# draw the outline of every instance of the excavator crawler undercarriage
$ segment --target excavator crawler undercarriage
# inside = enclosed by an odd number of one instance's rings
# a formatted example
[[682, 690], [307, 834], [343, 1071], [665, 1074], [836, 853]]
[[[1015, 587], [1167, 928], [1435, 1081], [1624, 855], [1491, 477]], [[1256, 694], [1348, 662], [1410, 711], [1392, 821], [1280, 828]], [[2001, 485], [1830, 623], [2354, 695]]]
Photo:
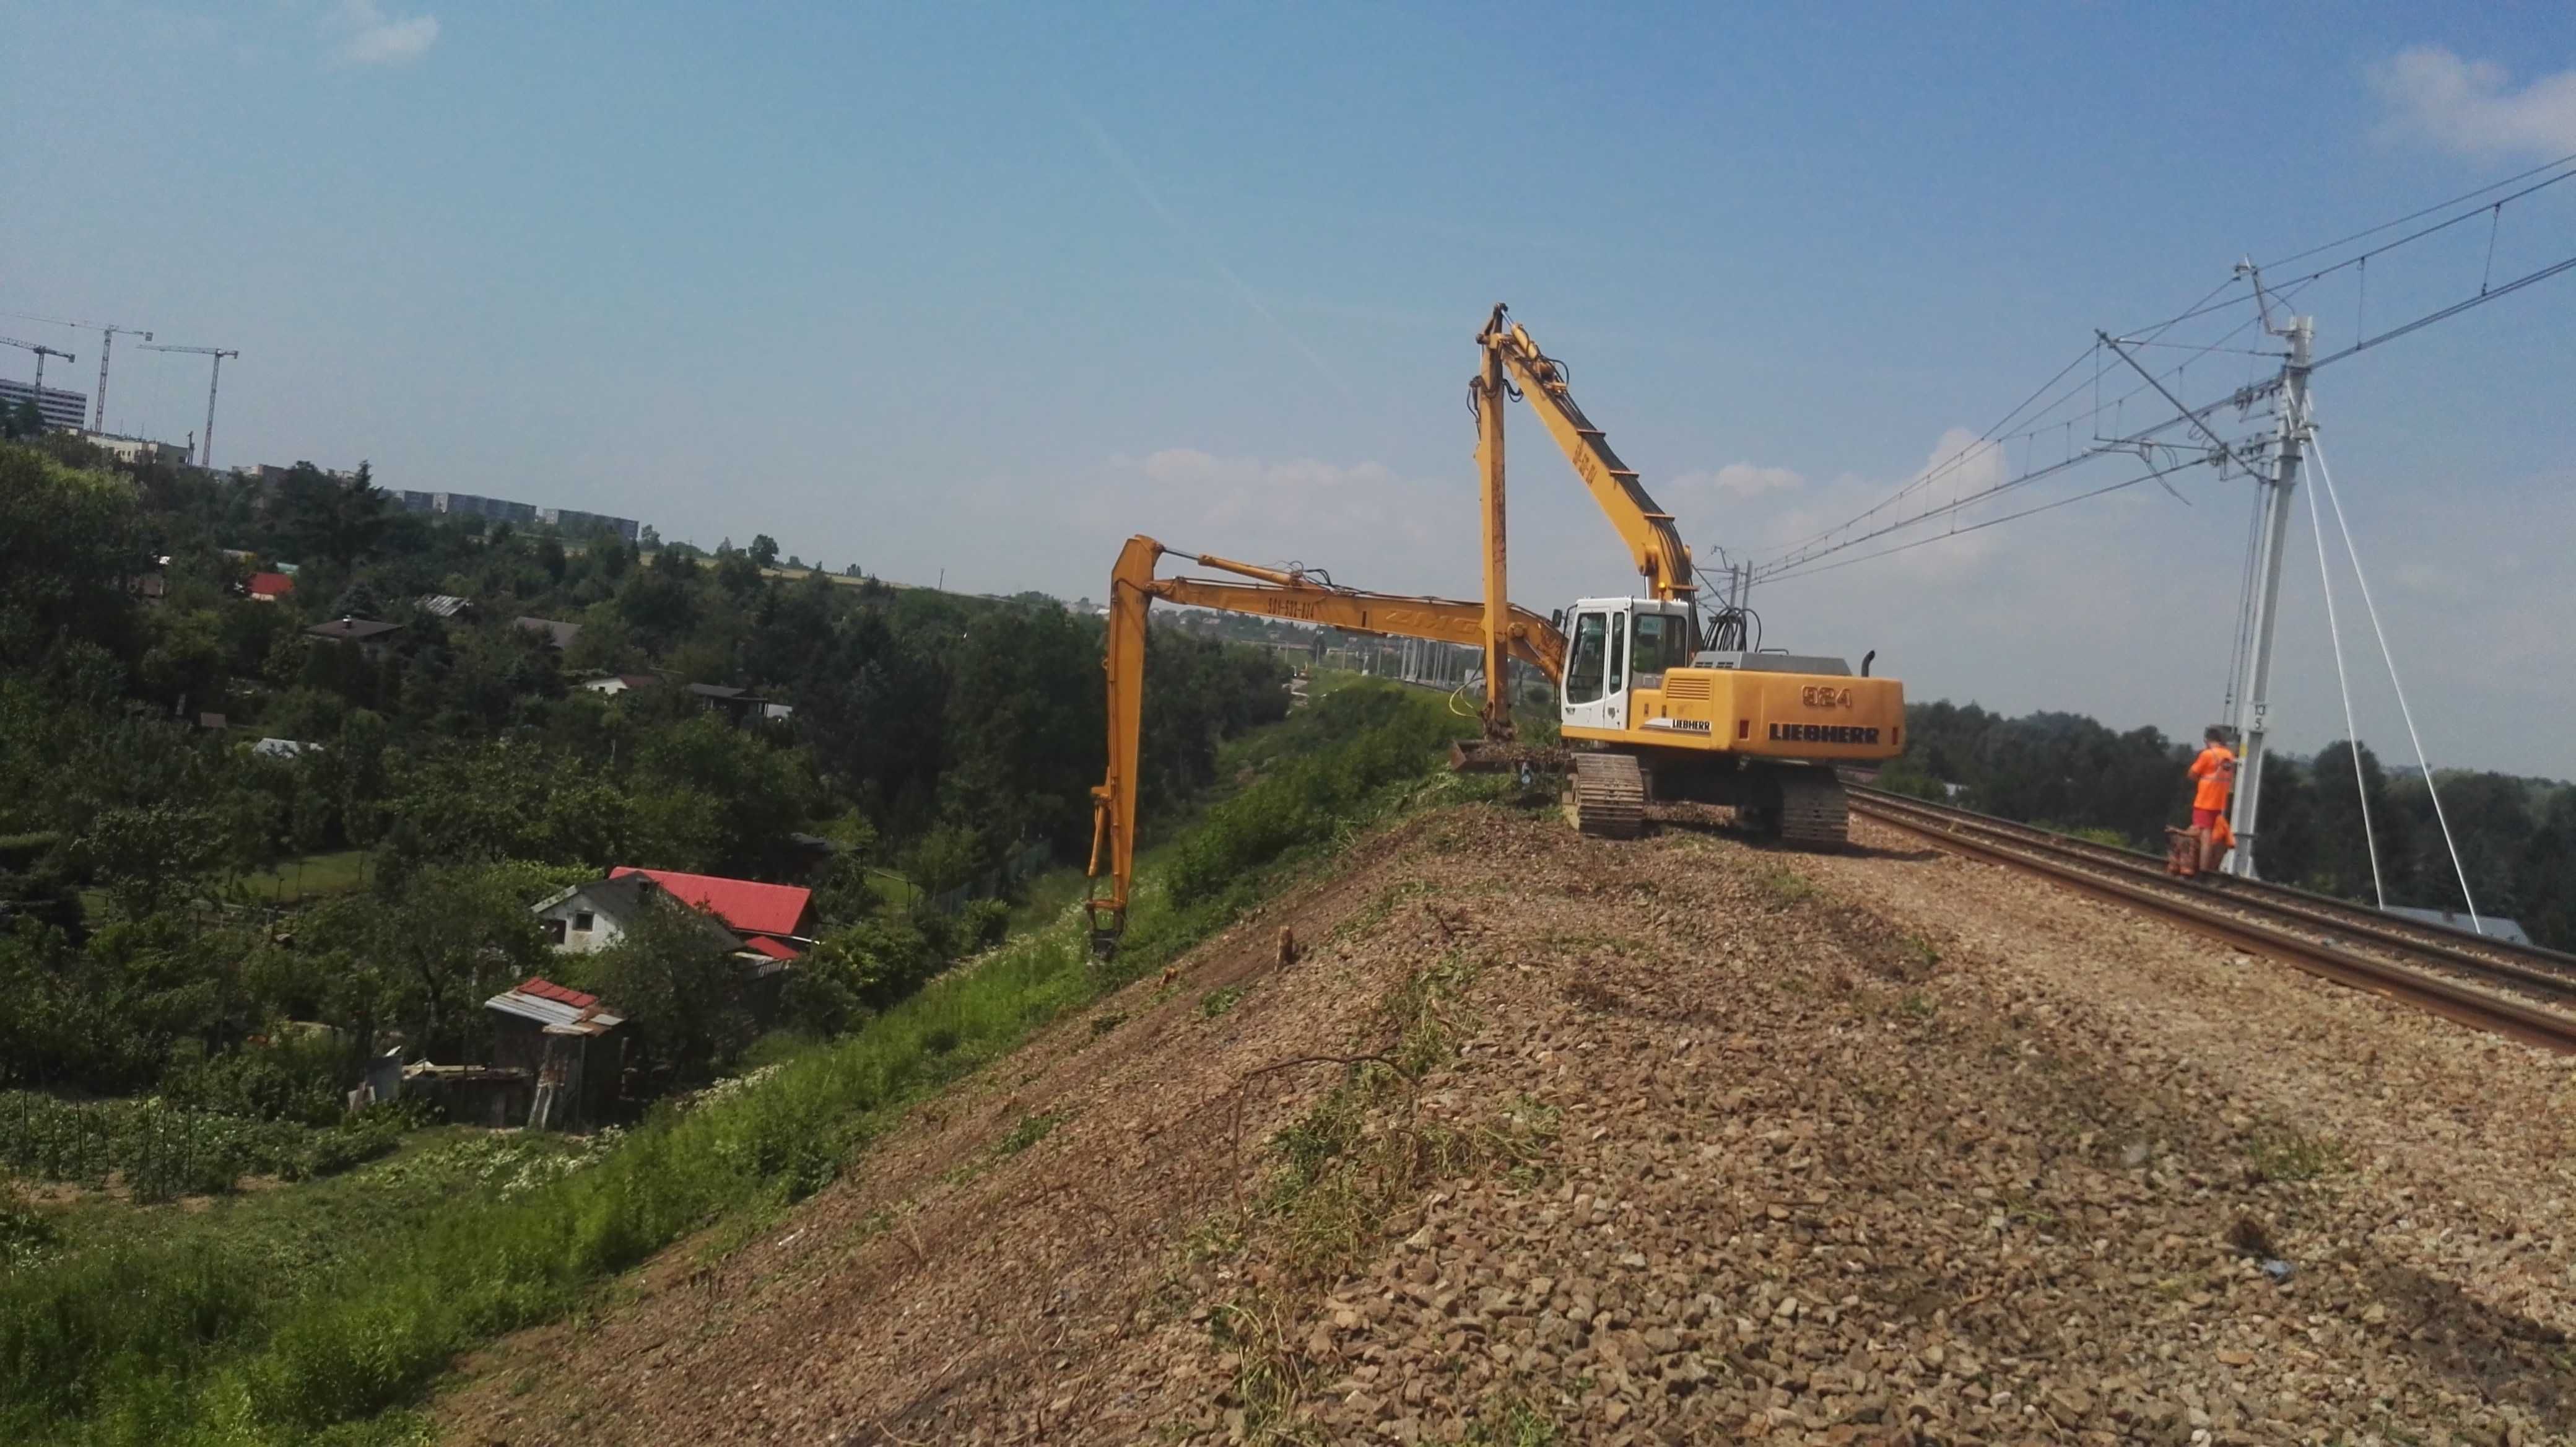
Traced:
[[1570, 813], [1577, 828], [1584, 834], [1620, 839], [1635, 838], [1643, 827], [1646, 796], [1646, 778], [1635, 757], [1618, 753], [1586, 752], [1573, 755], [1574, 768], [1570, 784]]

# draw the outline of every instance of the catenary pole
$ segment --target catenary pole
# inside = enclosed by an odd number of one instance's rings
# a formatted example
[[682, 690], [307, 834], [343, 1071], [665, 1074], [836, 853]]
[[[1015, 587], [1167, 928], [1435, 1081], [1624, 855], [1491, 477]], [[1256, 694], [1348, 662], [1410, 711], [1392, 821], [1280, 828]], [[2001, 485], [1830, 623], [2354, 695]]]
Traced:
[[2229, 872], [2248, 879], [2259, 877], [2257, 861], [2263, 762], [2269, 746], [2268, 684], [2275, 652], [2275, 632], [2287, 537], [2294, 520], [2291, 508], [2309, 428], [2308, 386], [2313, 337], [2313, 318], [2293, 317], [2285, 330], [2292, 350], [2283, 370], [2282, 405], [2277, 431], [2274, 475], [2266, 484], [2272, 491], [2261, 534], [2261, 578], [2246, 686], [2239, 694], [2237, 726], [2242, 751], [2231, 822], [2237, 838]]

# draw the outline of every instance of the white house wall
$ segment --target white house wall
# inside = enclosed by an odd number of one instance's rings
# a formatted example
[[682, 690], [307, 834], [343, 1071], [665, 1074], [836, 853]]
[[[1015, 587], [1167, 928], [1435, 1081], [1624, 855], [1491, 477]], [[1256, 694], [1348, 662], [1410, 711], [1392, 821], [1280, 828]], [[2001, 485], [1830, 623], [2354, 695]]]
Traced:
[[[538, 917], [544, 921], [563, 921], [565, 928], [564, 940], [556, 948], [562, 953], [585, 953], [604, 948], [617, 942], [623, 933], [621, 922], [599, 907], [587, 893], [577, 893], [539, 910]], [[577, 915], [586, 911], [593, 915], [593, 928], [586, 932], [575, 930], [572, 926]]]

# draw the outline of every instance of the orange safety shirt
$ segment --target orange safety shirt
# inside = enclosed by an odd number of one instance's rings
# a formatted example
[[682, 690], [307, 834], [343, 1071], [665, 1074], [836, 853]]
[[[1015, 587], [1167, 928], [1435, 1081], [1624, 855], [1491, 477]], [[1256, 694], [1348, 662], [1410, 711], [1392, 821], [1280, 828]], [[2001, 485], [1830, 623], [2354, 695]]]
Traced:
[[2227, 807], [2238, 766], [2237, 756], [2224, 745], [2212, 744], [2203, 750], [2189, 768], [2189, 776], [2199, 781], [2193, 801], [2193, 808], [2224, 811]]

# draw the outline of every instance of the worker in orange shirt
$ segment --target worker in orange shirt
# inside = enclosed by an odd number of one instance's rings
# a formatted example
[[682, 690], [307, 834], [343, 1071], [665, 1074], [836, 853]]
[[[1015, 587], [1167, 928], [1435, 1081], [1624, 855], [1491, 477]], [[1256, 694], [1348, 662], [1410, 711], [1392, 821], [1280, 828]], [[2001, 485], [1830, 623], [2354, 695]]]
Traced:
[[2197, 781], [2193, 800], [2192, 833], [2199, 846], [2198, 869], [2213, 872], [2234, 840], [2227, 816], [2238, 769], [2238, 757], [2228, 744], [2228, 730], [2215, 724], [2204, 731], [2205, 747], [2189, 767], [2188, 776]]

